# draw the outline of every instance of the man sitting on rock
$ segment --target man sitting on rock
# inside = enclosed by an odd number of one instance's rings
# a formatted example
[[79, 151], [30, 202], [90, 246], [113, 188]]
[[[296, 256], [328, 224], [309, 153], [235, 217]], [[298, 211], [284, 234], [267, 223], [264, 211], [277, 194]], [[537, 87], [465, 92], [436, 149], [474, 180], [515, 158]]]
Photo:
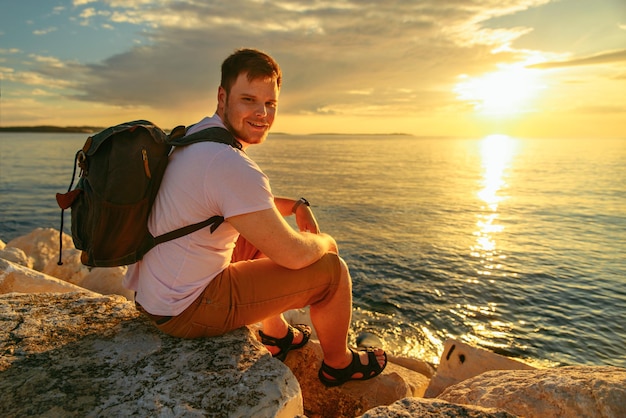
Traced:
[[[149, 229], [154, 236], [219, 215], [226, 219], [213, 233], [210, 227], [156, 246], [139, 262], [129, 267], [124, 284], [136, 292], [136, 302], [162, 332], [178, 337], [191, 338], [216, 336], [249, 324], [262, 323], [261, 340], [273, 355], [283, 361], [289, 351], [305, 346], [312, 331], [307, 325], [290, 326], [281, 314], [286, 311], [310, 306], [310, 315], [325, 356], [318, 376], [326, 386], [336, 386], [351, 380], [366, 380], [381, 374], [387, 362], [386, 354], [379, 347], [355, 352], [346, 345], [352, 310], [351, 280], [347, 265], [338, 255], [337, 243], [330, 235], [321, 232], [306, 199], [293, 200], [273, 197], [267, 177], [245, 152], [249, 146], [264, 143], [275, 118], [282, 75], [278, 65], [268, 54], [252, 49], [241, 49], [230, 56], [222, 63], [222, 77], [217, 96], [218, 102], [216, 114], [203, 119], [187, 131], [189, 135], [209, 127], [225, 127], [235, 136], [236, 147], [214, 142], [201, 142], [174, 149], [149, 219]], [[299, 231], [295, 231], [283, 218], [294, 214]]]

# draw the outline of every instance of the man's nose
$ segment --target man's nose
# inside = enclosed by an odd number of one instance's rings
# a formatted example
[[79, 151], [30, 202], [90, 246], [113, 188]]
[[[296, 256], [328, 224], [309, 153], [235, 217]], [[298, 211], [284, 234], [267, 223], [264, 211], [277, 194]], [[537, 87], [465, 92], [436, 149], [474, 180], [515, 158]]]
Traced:
[[267, 106], [264, 104], [259, 104], [259, 105], [256, 110], [256, 114], [260, 116], [266, 116], [268, 112], [267, 111]]

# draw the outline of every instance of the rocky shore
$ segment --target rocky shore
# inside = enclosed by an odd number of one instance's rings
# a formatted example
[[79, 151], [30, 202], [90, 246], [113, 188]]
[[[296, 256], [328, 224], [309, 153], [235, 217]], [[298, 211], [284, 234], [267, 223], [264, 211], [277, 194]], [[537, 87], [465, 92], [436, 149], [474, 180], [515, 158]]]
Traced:
[[[447, 341], [436, 372], [428, 363], [415, 359], [390, 357], [390, 364], [381, 376], [366, 382], [350, 382], [337, 388], [325, 388], [316, 377], [322, 359], [320, 345], [314, 339], [302, 349], [290, 353], [284, 363], [274, 359], [257, 339], [257, 326], [245, 327], [218, 338], [189, 340], [171, 338], [157, 331], [135, 310], [131, 293], [120, 285], [126, 268], [88, 268], [80, 264], [80, 252], [74, 248], [70, 236], [63, 236], [63, 265], [58, 265], [58, 230], [37, 228], [29, 234], [0, 245], [0, 415], [4, 417], [41, 416], [145, 416], [168, 417], [206, 416], [215, 417], [510, 417], [555, 417], [574, 416], [597, 417], [626, 417], [626, 369], [607, 366], [576, 366], [540, 369], [452, 340]], [[308, 322], [307, 311], [292, 311], [287, 317], [294, 322]]]

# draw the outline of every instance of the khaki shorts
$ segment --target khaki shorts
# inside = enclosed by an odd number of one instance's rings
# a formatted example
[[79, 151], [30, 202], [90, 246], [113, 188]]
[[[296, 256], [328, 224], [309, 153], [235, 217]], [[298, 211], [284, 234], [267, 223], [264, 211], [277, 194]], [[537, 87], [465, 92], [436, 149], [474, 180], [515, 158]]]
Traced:
[[229, 267], [215, 277], [200, 296], [182, 313], [159, 324], [155, 320], [155, 324], [162, 332], [176, 337], [191, 338], [220, 335], [245, 325], [253, 324], [291, 309], [297, 309], [323, 301], [337, 291], [341, 275], [341, 262], [337, 254], [329, 253], [313, 264], [300, 270], [293, 270], [281, 267], [267, 258], [256, 258], [262, 255], [245, 240], [240, 239]]

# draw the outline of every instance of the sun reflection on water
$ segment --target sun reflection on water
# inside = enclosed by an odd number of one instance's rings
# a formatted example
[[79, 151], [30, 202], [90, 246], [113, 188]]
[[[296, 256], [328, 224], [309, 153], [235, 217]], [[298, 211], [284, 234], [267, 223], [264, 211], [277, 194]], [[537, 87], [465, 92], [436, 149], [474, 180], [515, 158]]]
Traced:
[[[477, 195], [482, 205], [477, 212], [476, 228], [474, 233], [475, 239], [474, 243], [470, 248], [470, 254], [479, 261], [476, 271], [477, 275], [467, 279], [470, 283], [479, 284], [481, 279], [485, 279], [489, 283], [496, 283], [498, 277], [507, 276], [502, 271], [506, 255], [501, 252], [498, 246], [498, 236], [504, 232], [505, 228], [500, 219], [500, 205], [507, 197], [505, 191], [508, 186], [506, 176], [516, 151], [517, 141], [507, 136], [499, 135], [494, 135], [484, 138], [480, 143], [480, 153], [482, 161], [483, 175]], [[481, 345], [501, 348], [505, 348], [511, 343], [507, 341], [513, 324], [500, 320], [497, 310], [497, 304], [486, 302], [484, 306], [476, 306], [468, 304], [461, 306], [457, 306], [457, 315], [473, 330], [463, 335], [461, 339]]]
[[498, 223], [499, 215], [498, 211], [499, 205], [506, 197], [502, 192], [507, 186], [505, 179], [505, 173], [510, 165], [517, 144], [515, 140], [507, 136], [501, 135], [492, 135], [483, 139], [480, 143], [483, 171], [482, 187], [477, 194], [484, 204], [482, 210], [477, 216], [477, 229], [474, 233], [477, 242], [471, 248], [471, 256], [481, 259], [482, 269], [477, 273], [487, 276], [491, 275], [494, 269], [502, 267], [498, 261], [506, 257], [498, 253], [496, 235], [504, 231], [504, 226]]

